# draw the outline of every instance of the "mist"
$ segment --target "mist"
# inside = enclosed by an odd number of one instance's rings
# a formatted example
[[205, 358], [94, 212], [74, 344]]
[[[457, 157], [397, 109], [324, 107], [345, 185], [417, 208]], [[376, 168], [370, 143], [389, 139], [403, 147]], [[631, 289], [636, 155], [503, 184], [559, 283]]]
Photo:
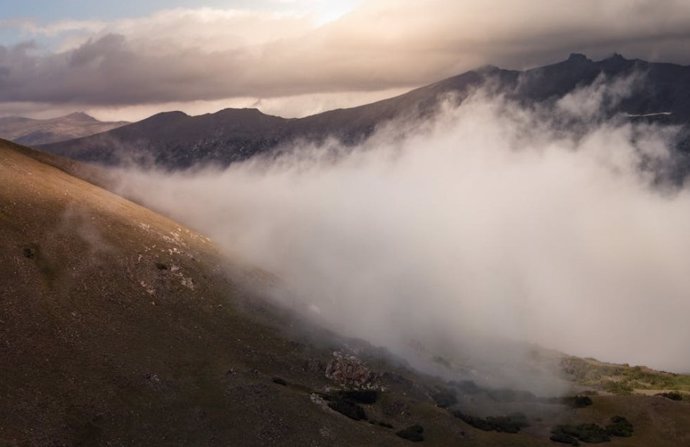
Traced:
[[690, 372], [688, 316], [690, 312], [690, 237], [690, 198], [687, 189], [659, 182], [659, 173], [674, 162], [670, 146], [677, 130], [617, 118], [603, 119], [605, 106], [629, 93], [629, 84], [598, 84], [543, 107], [529, 109], [480, 91], [458, 106], [448, 100], [433, 118], [422, 122], [389, 122], [358, 147], [343, 147], [334, 140], [318, 146], [304, 141], [284, 150], [280, 157], [174, 173], [135, 169], [123, 171], [119, 191], [208, 234], [226, 255], [276, 274], [283, 286], [274, 298], [296, 308], [338, 332], [384, 346], [397, 353], [441, 353], [459, 361], [488, 360], [504, 364], [524, 354], [519, 347], [533, 345], [600, 360], [643, 365], [676, 372]]

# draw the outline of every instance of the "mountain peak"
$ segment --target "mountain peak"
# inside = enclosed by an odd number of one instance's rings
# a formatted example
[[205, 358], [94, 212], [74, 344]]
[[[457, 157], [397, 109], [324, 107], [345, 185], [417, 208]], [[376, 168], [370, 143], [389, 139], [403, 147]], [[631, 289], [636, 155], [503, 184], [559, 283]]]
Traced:
[[67, 115], [62, 118], [64, 118], [72, 120], [87, 121], [97, 121], [95, 118], [89, 115], [84, 112], [74, 112], [72, 113]]
[[571, 62], [576, 62], [580, 63], [585, 62], [591, 62], [591, 60], [585, 55], [581, 53], [571, 53], [566, 61]]

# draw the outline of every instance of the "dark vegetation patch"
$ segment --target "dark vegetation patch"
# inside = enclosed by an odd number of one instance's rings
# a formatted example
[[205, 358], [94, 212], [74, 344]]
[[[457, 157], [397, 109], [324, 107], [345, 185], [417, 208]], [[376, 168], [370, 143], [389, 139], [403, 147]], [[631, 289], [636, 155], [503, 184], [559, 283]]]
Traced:
[[367, 415], [363, 408], [359, 405], [351, 401], [345, 399], [339, 398], [332, 398], [328, 403], [328, 407], [348, 417], [349, 418], [357, 421], [362, 420], [367, 420]]
[[560, 402], [570, 407], [575, 408], [583, 408], [592, 405], [592, 400], [589, 396], [583, 395], [578, 395], [576, 396], [560, 398]]
[[560, 442], [566, 444], [579, 445], [578, 441], [594, 444], [611, 441], [611, 436], [626, 437], [630, 437], [633, 433], [633, 426], [627, 419], [622, 416], [615, 416], [611, 418], [611, 423], [605, 427], [595, 424], [563, 425], [556, 426], [551, 432], [551, 440], [555, 442]]
[[676, 401], [680, 401], [684, 399], [681, 393], [676, 391], [672, 391], [670, 392], [665, 392], [656, 394], [656, 396], [663, 397], [672, 400]]
[[415, 424], [397, 432], [396, 435], [404, 439], [414, 442], [420, 442], [424, 441], [424, 437], [423, 433], [425, 431], [421, 425]]
[[623, 437], [628, 437], [632, 436], [633, 432], [633, 425], [625, 417], [619, 416], [615, 416], [610, 419], [611, 423], [606, 426], [606, 431], [610, 436]]
[[456, 391], [452, 389], [447, 389], [443, 388], [432, 394], [432, 398], [439, 408], [447, 408], [457, 404], [458, 400], [457, 398]]
[[485, 431], [493, 431], [507, 433], [517, 433], [523, 428], [529, 426], [526, 416], [522, 413], [515, 413], [505, 416], [491, 416], [484, 418], [479, 417], [466, 414], [460, 411], [454, 411], [452, 414], [456, 417], [462, 420], [473, 427]]
[[23, 248], [22, 252], [24, 257], [28, 258], [29, 259], [34, 259], [37, 255], [37, 247], [33, 246], [28, 246]]
[[394, 428], [392, 424], [388, 423], [383, 421], [369, 420], [369, 423], [372, 425], [377, 425], [386, 428], [390, 429]]
[[374, 390], [348, 390], [346, 391], [342, 391], [338, 394], [341, 398], [352, 401], [356, 403], [363, 404], [374, 404], [378, 399], [378, 391]]
[[288, 384], [289, 383], [285, 380], [279, 377], [273, 377], [272, 380], [272, 382], [278, 384], [278, 385], [287, 386]]
[[558, 425], [552, 430], [550, 439], [557, 442], [568, 443], [574, 445], [578, 445], [577, 443], [573, 443], [573, 440], [589, 443], [602, 443], [610, 441], [610, 436], [606, 429], [596, 424], [590, 423], [584, 423], [586, 424], [572, 425]]
[[554, 442], [572, 445], [575, 446], [579, 446], [580, 444], [578, 440], [574, 437], [567, 434], [559, 430], [553, 430], [551, 433], [550, 440]]

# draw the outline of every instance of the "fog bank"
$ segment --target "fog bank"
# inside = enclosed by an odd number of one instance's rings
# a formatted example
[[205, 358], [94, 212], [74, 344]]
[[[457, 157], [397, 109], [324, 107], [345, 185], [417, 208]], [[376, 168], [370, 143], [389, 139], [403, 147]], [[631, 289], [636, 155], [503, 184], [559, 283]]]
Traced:
[[478, 356], [501, 362], [516, 351], [486, 348], [489, 340], [533, 343], [572, 354], [675, 371], [690, 371], [688, 315], [690, 286], [690, 196], [687, 190], [653, 185], [656, 172], [672, 162], [668, 147], [675, 131], [623, 120], [601, 121], [601, 101], [609, 103], [626, 88], [598, 84], [541, 110], [527, 110], [480, 92], [459, 107], [445, 105], [434, 119], [424, 123], [389, 123], [359, 148], [341, 148], [335, 141], [316, 148], [304, 142], [275, 162], [255, 160], [221, 169], [210, 168], [184, 174], [131, 170], [124, 173], [120, 191], [208, 234], [228, 254], [276, 274], [294, 297], [307, 303], [312, 314], [336, 330], [403, 352], [411, 347], [430, 352], [452, 352], [457, 358]]

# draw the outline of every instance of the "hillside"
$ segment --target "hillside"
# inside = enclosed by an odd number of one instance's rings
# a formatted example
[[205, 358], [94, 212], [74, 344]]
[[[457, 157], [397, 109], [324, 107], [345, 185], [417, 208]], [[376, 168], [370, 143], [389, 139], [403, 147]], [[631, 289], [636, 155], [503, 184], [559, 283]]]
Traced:
[[[566, 61], [525, 71], [506, 70], [489, 66], [462, 74], [412, 91], [400, 96], [353, 108], [335, 110], [299, 119], [287, 119], [266, 115], [255, 109], [226, 109], [213, 114], [189, 116], [181, 112], [168, 112], [98, 135], [40, 146], [44, 150], [79, 160], [110, 164], [131, 162], [152, 163], [168, 168], [179, 169], [210, 162], [224, 165], [278, 149], [295, 141], [310, 140], [321, 141], [333, 136], [347, 144], [354, 144], [371, 134], [378, 125], [397, 118], [417, 119], [434, 111], [442, 98], [450, 94], [458, 101], [464, 100], [474, 89], [487, 83], [510, 98], [527, 105], [557, 100], [579, 88], [591, 85], [602, 75], [609, 80], [621, 80], [637, 74], [641, 81], [632, 94], [605, 112], [625, 119], [686, 126], [690, 119], [690, 67], [663, 63], [651, 63], [640, 60], [629, 60], [618, 55], [599, 61], [592, 61], [583, 55], [573, 54]], [[690, 138], [686, 137], [677, 142], [680, 148], [686, 151]]]
[[31, 145], [45, 144], [78, 138], [108, 131], [127, 124], [127, 122], [102, 122], [84, 113], [74, 113], [51, 119], [34, 119], [22, 117], [6, 117], [0, 118], [0, 137], [20, 144]]
[[[395, 434], [417, 423], [423, 428], [424, 445], [517, 446], [549, 446], [549, 432], [560, 423], [595, 423], [605, 425], [614, 414], [624, 416], [635, 426], [632, 438], [614, 438], [612, 446], [675, 446], [690, 442], [690, 402], [634, 395], [592, 396], [593, 405], [574, 409], [569, 401], [538, 398], [530, 393], [484, 388], [466, 380], [450, 383], [409, 370], [401, 360], [356, 340], [343, 340], [263, 301], [248, 284], [271, 284], [271, 275], [244, 267], [239, 260], [221, 259], [208, 239], [190, 229], [36, 159], [34, 151], [0, 141], [0, 347], [4, 367], [0, 383], [0, 445], [392, 445], [408, 445], [409, 441]], [[477, 429], [484, 417], [509, 414], [521, 410], [529, 426], [524, 428], [522, 416], [499, 420]], [[518, 427], [519, 433], [496, 432], [493, 425]], [[60, 166], [63, 161], [42, 155], [42, 161]], [[405, 436], [419, 436], [413, 428]], [[73, 163], [62, 167], [74, 171]]]

